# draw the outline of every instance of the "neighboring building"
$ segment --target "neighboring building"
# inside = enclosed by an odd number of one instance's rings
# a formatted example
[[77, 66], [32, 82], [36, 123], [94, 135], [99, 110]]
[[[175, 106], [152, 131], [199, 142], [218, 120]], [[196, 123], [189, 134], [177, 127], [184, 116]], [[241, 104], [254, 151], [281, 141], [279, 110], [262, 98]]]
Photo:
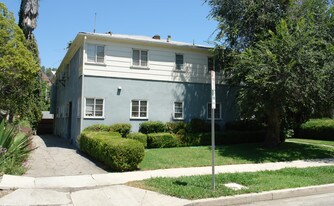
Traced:
[[[71, 45], [56, 73], [56, 82], [53, 88], [53, 98], [52, 111], [55, 115], [55, 134], [65, 138], [70, 138], [75, 142], [76, 138], [84, 128], [94, 124], [130, 123], [133, 131], [138, 131], [139, 124], [145, 121], [183, 121], [188, 122], [195, 117], [207, 120], [211, 119], [211, 92], [209, 67], [212, 67], [211, 48], [203, 46], [171, 41], [170, 35], [166, 41], [156, 34], [153, 38], [148, 37], [112, 34], [79, 33]], [[222, 126], [228, 121], [233, 120], [238, 116], [234, 106], [235, 89], [221, 83], [217, 83], [216, 88], [217, 109], [215, 111], [216, 123]], [[217, 74], [216, 82], [222, 82]]]

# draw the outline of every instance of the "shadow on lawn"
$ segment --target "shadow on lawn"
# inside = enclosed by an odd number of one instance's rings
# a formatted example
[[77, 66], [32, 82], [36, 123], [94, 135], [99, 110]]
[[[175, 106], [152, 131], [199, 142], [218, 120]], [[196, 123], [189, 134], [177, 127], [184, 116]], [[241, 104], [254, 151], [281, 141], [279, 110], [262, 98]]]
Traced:
[[221, 156], [226, 157], [230, 157], [245, 160], [252, 161], [257, 163], [268, 162], [289, 161], [305, 159], [330, 158], [334, 158], [334, 149], [330, 148], [326, 148], [313, 145], [309, 145], [287, 142], [277, 148], [271, 149], [267, 148], [263, 148], [261, 144], [252, 144], [230, 145], [226, 145], [220, 146], [216, 148]]

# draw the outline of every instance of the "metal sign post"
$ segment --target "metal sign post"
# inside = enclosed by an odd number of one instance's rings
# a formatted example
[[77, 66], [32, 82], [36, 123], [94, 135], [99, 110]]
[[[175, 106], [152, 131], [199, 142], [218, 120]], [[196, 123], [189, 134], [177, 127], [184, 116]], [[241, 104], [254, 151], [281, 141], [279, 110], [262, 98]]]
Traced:
[[215, 188], [215, 111], [216, 105], [215, 86], [215, 71], [212, 70], [211, 73], [211, 104], [212, 108], [211, 115], [211, 132], [212, 150], [212, 189], [214, 192]]

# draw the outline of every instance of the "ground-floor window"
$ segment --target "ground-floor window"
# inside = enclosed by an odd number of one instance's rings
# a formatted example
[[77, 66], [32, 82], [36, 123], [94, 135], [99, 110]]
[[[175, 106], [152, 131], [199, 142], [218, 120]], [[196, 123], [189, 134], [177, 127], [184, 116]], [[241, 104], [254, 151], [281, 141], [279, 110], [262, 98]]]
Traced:
[[95, 117], [102, 118], [104, 115], [104, 99], [100, 98], [86, 98], [85, 101], [85, 117]]
[[173, 113], [173, 118], [176, 119], [182, 119], [184, 118], [183, 113], [184, 113], [184, 109], [183, 102], [174, 102]]
[[[215, 115], [215, 119], [221, 119], [221, 103], [216, 103]], [[208, 113], [207, 111], [208, 115], [208, 119], [211, 119], [212, 111], [211, 103], [208, 103], [207, 109]]]
[[148, 118], [148, 102], [145, 100], [132, 100], [131, 103], [131, 118]]

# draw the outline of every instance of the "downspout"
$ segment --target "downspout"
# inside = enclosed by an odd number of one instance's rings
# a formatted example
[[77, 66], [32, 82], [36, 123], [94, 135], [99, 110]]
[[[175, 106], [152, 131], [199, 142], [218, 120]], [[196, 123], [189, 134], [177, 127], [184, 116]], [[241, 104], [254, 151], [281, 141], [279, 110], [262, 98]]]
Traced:
[[82, 69], [81, 80], [81, 102], [80, 107], [81, 105], [80, 111], [81, 109], [80, 118], [80, 134], [82, 130], [82, 129], [84, 113], [84, 104], [83, 106], [84, 102], [84, 69], [85, 55], [86, 41], [87, 37], [85, 36], [84, 35], [84, 40], [82, 52], [82, 66], [81, 71]]

